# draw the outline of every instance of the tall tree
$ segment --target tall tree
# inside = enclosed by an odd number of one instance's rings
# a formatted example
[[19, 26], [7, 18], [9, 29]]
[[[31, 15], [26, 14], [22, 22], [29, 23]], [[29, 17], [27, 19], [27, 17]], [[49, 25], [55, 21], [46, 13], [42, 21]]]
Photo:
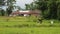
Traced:
[[7, 12], [8, 17], [10, 14], [11, 14], [14, 7], [13, 4], [15, 4], [16, 1], [14, 0], [7, 0], [6, 3], [7, 7], [8, 5]]
[[[56, 19], [58, 15], [57, 15], [57, 13], [59, 14], [60, 10], [59, 10], [58, 2], [60, 2], [59, 0], [53, 0], [53, 1], [52, 0], [36, 0], [36, 1], [34, 1], [37, 6], [37, 9], [40, 9], [42, 11], [42, 14], [44, 17], [47, 16], [48, 18]], [[45, 14], [44, 14], [45, 11]], [[60, 5], [60, 4], [59, 4]], [[46, 14], [46, 15], [45, 15]]]
[[56, 1], [56, 0], [51, 1], [53, 0], [48, 1], [50, 2], [49, 6], [48, 10], [49, 8], [49, 12], [50, 16], [49, 14], [50, 18], [56, 19], [57, 17], [57, 6], [58, 8]]
[[4, 16], [5, 12], [2, 8], [2, 6], [5, 6], [5, 0], [0, 0], [0, 15], [3, 16]]
[[47, 10], [48, 6], [47, 8], [47, 2], [46, 1], [48, 0], [37, 0], [35, 1], [34, 1], [37, 6], [36, 9], [38, 9], [42, 11], [42, 16], [44, 16], [44, 11]]
[[[60, 0], [53, 0], [53, 1], [52, 0], [34, 0], [34, 3], [31, 3], [30, 5], [25, 5], [30, 8], [29, 9], [35, 9], [36, 8], [36, 9], [38, 9], [42, 11], [42, 15], [44, 18], [49, 18], [49, 19], [57, 19], [57, 18], [60, 19]], [[35, 8], [34, 7], [35, 7]]]

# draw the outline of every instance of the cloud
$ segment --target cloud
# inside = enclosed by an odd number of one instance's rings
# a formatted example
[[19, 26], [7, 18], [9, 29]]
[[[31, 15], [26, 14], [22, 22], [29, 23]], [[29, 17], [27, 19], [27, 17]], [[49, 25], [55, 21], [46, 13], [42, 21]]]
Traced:
[[21, 8], [25, 8], [25, 4], [30, 4], [30, 3], [34, 1], [32, 0], [15, 0], [17, 1], [16, 4], [17, 5], [21, 7]]

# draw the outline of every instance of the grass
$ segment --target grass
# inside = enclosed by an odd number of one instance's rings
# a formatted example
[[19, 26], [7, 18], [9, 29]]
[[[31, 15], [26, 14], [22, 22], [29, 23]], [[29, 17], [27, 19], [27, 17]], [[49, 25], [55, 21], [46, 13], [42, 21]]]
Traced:
[[[0, 34], [60, 34], [60, 21], [56, 20], [53, 20], [56, 22], [51, 26], [50, 27], [51, 23], [50, 25], [50, 20], [43, 20], [43, 22], [44, 23], [40, 24], [39, 23], [32, 21], [37, 19], [34, 17], [7, 17], [3, 16], [5, 17], [0, 16]], [[7, 20], [8, 18], [8, 22]]]
[[0, 28], [0, 34], [60, 34], [60, 27], [43, 27], [35, 28], [37, 27], [33, 28], [30, 28], [25, 27], [21, 28]]

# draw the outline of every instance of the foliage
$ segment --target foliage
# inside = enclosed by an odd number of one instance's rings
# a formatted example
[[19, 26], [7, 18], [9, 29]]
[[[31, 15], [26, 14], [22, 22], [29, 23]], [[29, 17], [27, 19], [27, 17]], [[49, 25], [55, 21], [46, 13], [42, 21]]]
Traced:
[[0, 0], [0, 6], [6, 5], [5, 4], [5, 2], [4, 1], [6, 0]]
[[[32, 7], [31, 10], [32, 8], [41, 10], [42, 12], [42, 16], [47, 19], [60, 19], [60, 0], [52, 0], [54, 1], [50, 0], [34, 0], [33, 4], [36, 4], [32, 6], [35, 6], [35, 8], [33, 7], [31, 6]], [[31, 5], [32, 4], [31, 2], [30, 6]]]
[[13, 4], [15, 4], [15, 0], [8, 0], [6, 1], [7, 3], [7, 7], [8, 5], [7, 12], [6, 10], [8, 17], [12, 12], [12, 11], [14, 8]]
[[2, 8], [0, 11], [0, 15], [3, 16], [5, 15], [5, 12]]
[[5, 11], [3, 10], [1, 10], [1, 15], [4, 16], [5, 15]]
[[30, 5], [29, 4], [25, 4], [26, 8], [26, 10], [29, 10], [30, 9]]

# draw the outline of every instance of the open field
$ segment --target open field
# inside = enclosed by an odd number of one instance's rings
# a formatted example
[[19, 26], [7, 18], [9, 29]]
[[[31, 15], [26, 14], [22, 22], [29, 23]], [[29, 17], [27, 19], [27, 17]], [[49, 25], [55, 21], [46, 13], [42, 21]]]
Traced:
[[0, 17], [0, 34], [60, 34], [60, 21], [56, 20], [55, 21], [55, 22], [51, 27], [50, 20], [43, 20], [43, 22], [44, 23], [40, 24], [35, 21], [33, 21], [37, 19], [33, 17]]
[[23, 28], [0, 28], [0, 34], [60, 34], [60, 27], [43, 27], [35, 28], [37, 27], [33, 28], [35, 27], [29, 28], [25, 27]]

